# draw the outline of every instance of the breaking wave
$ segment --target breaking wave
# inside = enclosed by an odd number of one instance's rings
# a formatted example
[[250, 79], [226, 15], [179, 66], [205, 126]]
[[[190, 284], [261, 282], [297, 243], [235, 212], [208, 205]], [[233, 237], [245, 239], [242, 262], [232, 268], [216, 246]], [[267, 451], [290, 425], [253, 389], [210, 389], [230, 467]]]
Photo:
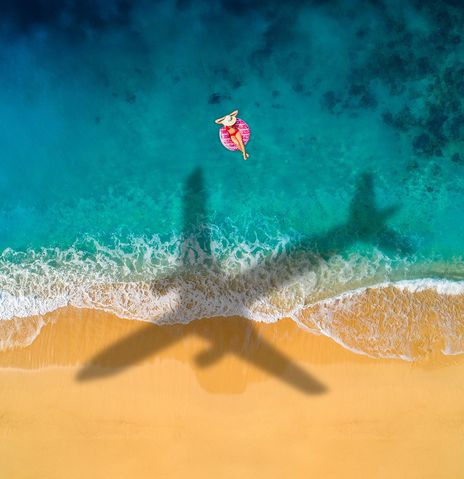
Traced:
[[[68, 249], [50, 248], [22, 251], [4, 250], [0, 256], [0, 349], [29, 345], [44, 327], [46, 313], [65, 306], [103, 310], [124, 318], [153, 322], [158, 324], [187, 323], [199, 318], [238, 315], [256, 321], [273, 322], [288, 316], [313, 333], [327, 335], [354, 351], [377, 357], [393, 357], [415, 359], [425, 354], [434, 343], [442, 343], [445, 355], [463, 353], [463, 324], [460, 314], [463, 305], [464, 283], [459, 281], [464, 270], [462, 263], [434, 263], [388, 256], [373, 248], [369, 253], [320, 254], [295, 247], [298, 242], [288, 236], [257, 233], [253, 241], [239, 236], [237, 232], [225, 234], [218, 228], [207, 226], [186, 238], [179, 235], [164, 239], [155, 235], [151, 237], [135, 237], [125, 240], [115, 237], [110, 245], [86, 235]], [[443, 279], [423, 280], [428, 273]], [[209, 245], [207, 250], [202, 243], [206, 235]]]

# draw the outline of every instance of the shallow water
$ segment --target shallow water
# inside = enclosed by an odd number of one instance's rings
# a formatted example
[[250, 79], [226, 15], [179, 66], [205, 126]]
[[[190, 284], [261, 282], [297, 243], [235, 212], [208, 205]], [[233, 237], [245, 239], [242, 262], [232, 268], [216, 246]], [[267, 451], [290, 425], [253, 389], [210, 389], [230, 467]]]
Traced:
[[[357, 288], [402, 280], [434, 279], [430, 287], [453, 287], [464, 278], [462, 207], [464, 203], [463, 109], [464, 67], [463, 8], [453, 2], [285, 2], [233, 2], [211, 3], [183, 1], [158, 2], [98, 2], [79, 11], [65, 4], [50, 11], [25, 9], [21, 2], [2, 7], [2, 71], [0, 75], [0, 118], [5, 126], [0, 133], [3, 149], [0, 187], [0, 315], [3, 320], [43, 313], [68, 304], [105, 309], [126, 317], [160, 322], [187, 321], [206, 316], [241, 314], [251, 319], [271, 321], [286, 315], [295, 318], [307, 306]], [[214, 120], [236, 108], [251, 128], [248, 161], [222, 147]]]

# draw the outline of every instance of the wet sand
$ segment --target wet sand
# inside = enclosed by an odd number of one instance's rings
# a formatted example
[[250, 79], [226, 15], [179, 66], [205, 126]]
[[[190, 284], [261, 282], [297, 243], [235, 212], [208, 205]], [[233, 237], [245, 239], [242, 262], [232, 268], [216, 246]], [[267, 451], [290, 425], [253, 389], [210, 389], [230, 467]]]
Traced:
[[30, 347], [0, 352], [0, 419], [2, 439], [0, 443], [0, 476], [11, 478], [73, 478], [218, 477], [425, 478], [459, 478], [464, 468], [464, 360], [459, 356], [445, 357], [435, 353], [419, 363], [374, 359], [352, 353], [325, 337], [313, 336], [286, 319], [271, 325], [254, 323], [238, 318], [219, 318], [197, 321], [188, 325], [156, 326], [121, 319], [99, 312], [66, 308], [46, 316], [46, 325]]

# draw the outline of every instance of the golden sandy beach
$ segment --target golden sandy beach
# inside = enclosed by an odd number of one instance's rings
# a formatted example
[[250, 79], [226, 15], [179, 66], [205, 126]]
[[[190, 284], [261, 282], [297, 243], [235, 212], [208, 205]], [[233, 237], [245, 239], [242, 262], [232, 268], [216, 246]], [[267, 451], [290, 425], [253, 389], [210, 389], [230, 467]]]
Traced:
[[[326, 337], [314, 336], [285, 319], [271, 325], [254, 323], [240, 318], [217, 318], [193, 322], [189, 325], [157, 326], [121, 319], [99, 312], [66, 308], [50, 314], [40, 335], [29, 347], [0, 352], [0, 478], [172, 478], [183, 477], [258, 478], [458, 478], [464, 475], [464, 362], [461, 356], [444, 357], [436, 353], [419, 363], [374, 359], [351, 353]], [[117, 364], [119, 371], [107, 369]]]

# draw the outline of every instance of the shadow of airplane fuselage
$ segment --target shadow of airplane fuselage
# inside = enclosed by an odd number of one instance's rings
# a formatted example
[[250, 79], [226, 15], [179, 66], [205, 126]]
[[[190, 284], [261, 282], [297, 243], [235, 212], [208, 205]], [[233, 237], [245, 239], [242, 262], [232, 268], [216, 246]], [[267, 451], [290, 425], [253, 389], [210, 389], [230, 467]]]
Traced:
[[[306, 238], [289, 245], [284, 255], [270, 262], [265, 261], [240, 274], [240, 281], [246, 285], [249, 292], [259, 291], [260, 296], [267, 292], [261, 283], [254, 289], [260, 277], [272, 268], [279, 268], [279, 261], [313, 251], [316, 246], [321, 256], [327, 258], [342, 251], [356, 241], [377, 241], [385, 249], [410, 252], [411, 248], [401, 236], [386, 226], [386, 222], [398, 209], [398, 205], [379, 210], [376, 206], [372, 175], [365, 174], [360, 177], [356, 191], [350, 206], [350, 215], [346, 223], [332, 229], [324, 235]], [[326, 392], [328, 388], [282, 353], [257, 333], [252, 321], [247, 321], [247, 339], [259, 344], [261, 355], [250, 355], [240, 342], [229, 342], [226, 348], [203, 330], [197, 328], [194, 334], [202, 334], [210, 347], [196, 356], [195, 361], [199, 367], [209, 366], [227, 354], [233, 354], [276, 376], [304, 393], [318, 394]], [[167, 347], [179, 339], [176, 335], [164, 336], [162, 340], [153, 338], [153, 342], [147, 339], [155, 327], [150, 323], [127, 337], [120, 340], [95, 356], [79, 372], [76, 380], [85, 381], [112, 375]], [[209, 267], [221, 272], [221, 266], [215, 259], [211, 251], [210, 229], [198, 226], [207, 224], [206, 195], [203, 183], [202, 171], [198, 168], [189, 176], [185, 186], [183, 201], [184, 241], [179, 266], [173, 275], [196, 274], [188, 259], [189, 251], [197, 247], [209, 258]], [[162, 316], [162, 324], [175, 323], [180, 311], [175, 311]], [[178, 293], [178, 304], [183, 305], [189, 300], [185, 290], [181, 289]], [[291, 277], [282, 267], [283, 273], [279, 275], [278, 283], [282, 284]], [[247, 316], [244, 305], [237, 304], [237, 316]], [[274, 282], [269, 288], [279, 286]], [[310, 267], [317, 268], [315, 263]]]

